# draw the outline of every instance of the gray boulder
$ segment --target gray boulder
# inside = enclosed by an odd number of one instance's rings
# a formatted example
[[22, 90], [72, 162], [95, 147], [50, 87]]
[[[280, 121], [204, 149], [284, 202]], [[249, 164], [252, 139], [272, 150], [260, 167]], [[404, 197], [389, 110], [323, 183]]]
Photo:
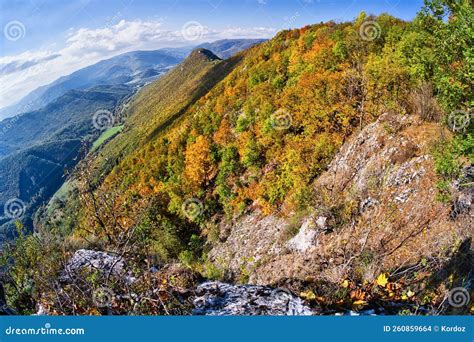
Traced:
[[194, 307], [193, 314], [198, 315], [313, 315], [314, 313], [312, 309], [305, 305], [302, 299], [293, 295], [285, 289], [254, 285], [234, 285], [218, 282], [205, 282], [196, 288], [196, 297], [194, 300]]
[[64, 281], [72, 280], [75, 276], [86, 270], [90, 272], [96, 271], [100, 272], [102, 276], [119, 276], [125, 274], [125, 262], [122, 257], [109, 254], [105, 252], [82, 249], [78, 249], [73, 255], [66, 265], [61, 275], [60, 279]]

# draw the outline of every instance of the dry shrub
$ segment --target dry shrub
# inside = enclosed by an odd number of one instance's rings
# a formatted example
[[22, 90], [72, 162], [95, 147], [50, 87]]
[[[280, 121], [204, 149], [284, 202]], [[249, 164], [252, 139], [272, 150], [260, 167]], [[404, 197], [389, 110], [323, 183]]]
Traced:
[[421, 86], [411, 92], [409, 96], [409, 104], [411, 112], [420, 116], [423, 120], [428, 121], [432, 121], [437, 122], [441, 119], [442, 113], [441, 109], [438, 104], [435, 97], [433, 95], [433, 86], [429, 83], [423, 83]]

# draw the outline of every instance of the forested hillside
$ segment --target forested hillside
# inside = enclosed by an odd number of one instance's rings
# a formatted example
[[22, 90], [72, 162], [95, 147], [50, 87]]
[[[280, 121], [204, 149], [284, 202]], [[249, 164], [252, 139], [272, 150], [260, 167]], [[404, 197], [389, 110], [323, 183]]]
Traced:
[[32, 226], [32, 217], [36, 209], [51, 197], [59, 188], [64, 181], [66, 174], [80, 159], [81, 153], [97, 136], [100, 132], [92, 119], [95, 113], [101, 110], [111, 115], [115, 108], [132, 92], [131, 88], [124, 86], [103, 86], [83, 91], [73, 89], [40, 110], [24, 113], [16, 117], [0, 122], [1, 141], [0, 146], [0, 180], [0, 205], [4, 208], [8, 208], [9, 201], [15, 203], [14, 208], [19, 209], [18, 213], [5, 210], [0, 218], [0, 243], [15, 235], [14, 222], [18, 219], [23, 219], [23, 223], [31, 230]]
[[[385, 313], [443, 313], [446, 290], [454, 284], [465, 287], [472, 279], [473, 124], [472, 119], [474, 65], [473, 48], [473, 10], [468, 2], [430, 1], [412, 22], [405, 22], [385, 13], [376, 17], [362, 13], [352, 22], [328, 22], [280, 32], [275, 37], [223, 61], [210, 51], [198, 48], [175, 69], [140, 93], [131, 103], [124, 131], [79, 164], [71, 180], [76, 188], [37, 220], [37, 237], [21, 236], [10, 251], [16, 262], [10, 266], [9, 296], [16, 307], [26, 312], [39, 303], [51, 313], [103, 313], [190, 314], [189, 301], [197, 284], [203, 280], [283, 286], [321, 310], [383, 308]], [[121, 263], [120, 270], [68, 272], [68, 260], [81, 249], [107, 252]], [[97, 309], [92, 293], [105, 286], [116, 295], [105, 307]]]
[[101, 173], [107, 173], [115, 163], [129, 153], [149, 142], [163, 130], [170, 126], [198, 99], [229, 73], [239, 58], [237, 57], [219, 64], [220, 59], [211, 52], [203, 49], [197, 49], [178, 67], [171, 71], [159, 80], [148, 86], [136, 96], [127, 108], [128, 117], [123, 134], [109, 142], [98, 154], [97, 158], [94, 162]]
[[[159, 120], [144, 108], [135, 114], [135, 104], [127, 111], [127, 100], [145, 85], [157, 79], [183, 59], [192, 49], [188, 47], [180, 48], [129, 52], [97, 63], [72, 73], [34, 91], [8, 110], [18, 111], [19, 115], [0, 121], [0, 206], [8, 209], [0, 217], [0, 243], [15, 236], [14, 221], [20, 219], [27, 229], [33, 230], [32, 219], [37, 209], [46, 203], [63, 184], [68, 174], [91, 146], [93, 150], [124, 128], [120, 141], [109, 144], [104, 152], [105, 157], [96, 162], [109, 169], [118, 158], [136, 147], [153, 129], [153, 121]], [[156, 96], [153, 101], [168, 111], [173, 111], [172, 102], [184, 107], [187, 102], [192, 103], [219, 80], [210, 74], [205, 82], [201, 82], [201, 72], [205, 74], [206, 68], [200, 69], [198, 63], [185, 74], [171, 71], [164, 81], [155, 83], [151, 88], [163, 88], [163, 94], [174, 94], [167, 97]], [[212, 44], [217, 52], [227, 54], [258, 43], [258, 40], [236, 39], [229, 41], [217, 41]], [[148, 97], [142, 95], [138, 100], [145, 106]], [[124, 119], [130, 113], [134, 113], [123, 128]], [[65, 184], [61, 190], [69, 190], [69, 184]]]

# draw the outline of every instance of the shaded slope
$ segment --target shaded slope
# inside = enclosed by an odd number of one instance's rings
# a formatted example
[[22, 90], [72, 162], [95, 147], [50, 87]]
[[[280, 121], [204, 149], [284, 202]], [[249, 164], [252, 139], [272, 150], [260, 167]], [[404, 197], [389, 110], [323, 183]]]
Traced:
[[[80, 159], [79, 153], [82, 147], [86, 145], [100, 133], [94, 126], [93, 119], [94, 113], [100, 110], [114, 111], [115, 107], [131, 92], [131, 88], [124, 86], [103, 86], [84, 91], [71, 90], [41, 110], [22, 114], [14, 118], [8, 119], [0, 123], [0, 130], [1, 134], [0, 147], [7, 155], [0, 158], [0, 208], [4, 206], [9, 200], [20, 199], [23, 203], [25, 211], [21, 218], [28, 228], [32, 227], [31, 216], [39, 205], [50, 198], [63, 182], [65, 170], [76, 164]], [[0, 222], [0, 226], [7, 234], [11, 235], [12, 224], [7, 223], [12, 220], [4, 216]], [[2, 216], [6, 215], [2, 210]]]
[[72, 90], [67, 93], [43, 108], [39, 110], [25, 113], [13, 118], [10, 118], [0, 122], [0, 156], [33, 146], [46, 140], [67, 139], [84, 136], [92, 131], [92, 116], [98, 110], [111, 110], [127, 95], [132, 91], [132, 88], [125, 86], [101, 86], [86, 91], [82, 90]]
[[64, 181], [65, 171], [76, 164], [83, 144], [78, 138], [74, 140], [62, 140], [41, 144], [6, 157], [0, 160], [0, 205], [3, 209], [8, 200], [18, 201], [23, 212], [21, 217], [6, 217], [7, 212], [2, 210], [0, 217], [0, 242], [13, 237], [15, 233], [14, 224], [15, 219], [21, 219], [27, 228], [32, 228], [32, 222], [31, 218], [37, 207], [50, 198], [59, 188]]

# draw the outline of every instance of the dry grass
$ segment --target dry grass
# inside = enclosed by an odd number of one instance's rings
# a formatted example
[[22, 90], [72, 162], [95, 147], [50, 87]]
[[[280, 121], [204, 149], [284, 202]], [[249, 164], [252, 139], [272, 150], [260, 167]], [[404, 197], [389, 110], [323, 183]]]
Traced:
[[423, 120], [428, 121], [435, 122], [439, 122], [442, 116], [442, 111], [433, 95], [433, 86], [429, 83], [424, 83], [410, 94], [408, 103], [410, 108], [411, 112], [420, 116]]

